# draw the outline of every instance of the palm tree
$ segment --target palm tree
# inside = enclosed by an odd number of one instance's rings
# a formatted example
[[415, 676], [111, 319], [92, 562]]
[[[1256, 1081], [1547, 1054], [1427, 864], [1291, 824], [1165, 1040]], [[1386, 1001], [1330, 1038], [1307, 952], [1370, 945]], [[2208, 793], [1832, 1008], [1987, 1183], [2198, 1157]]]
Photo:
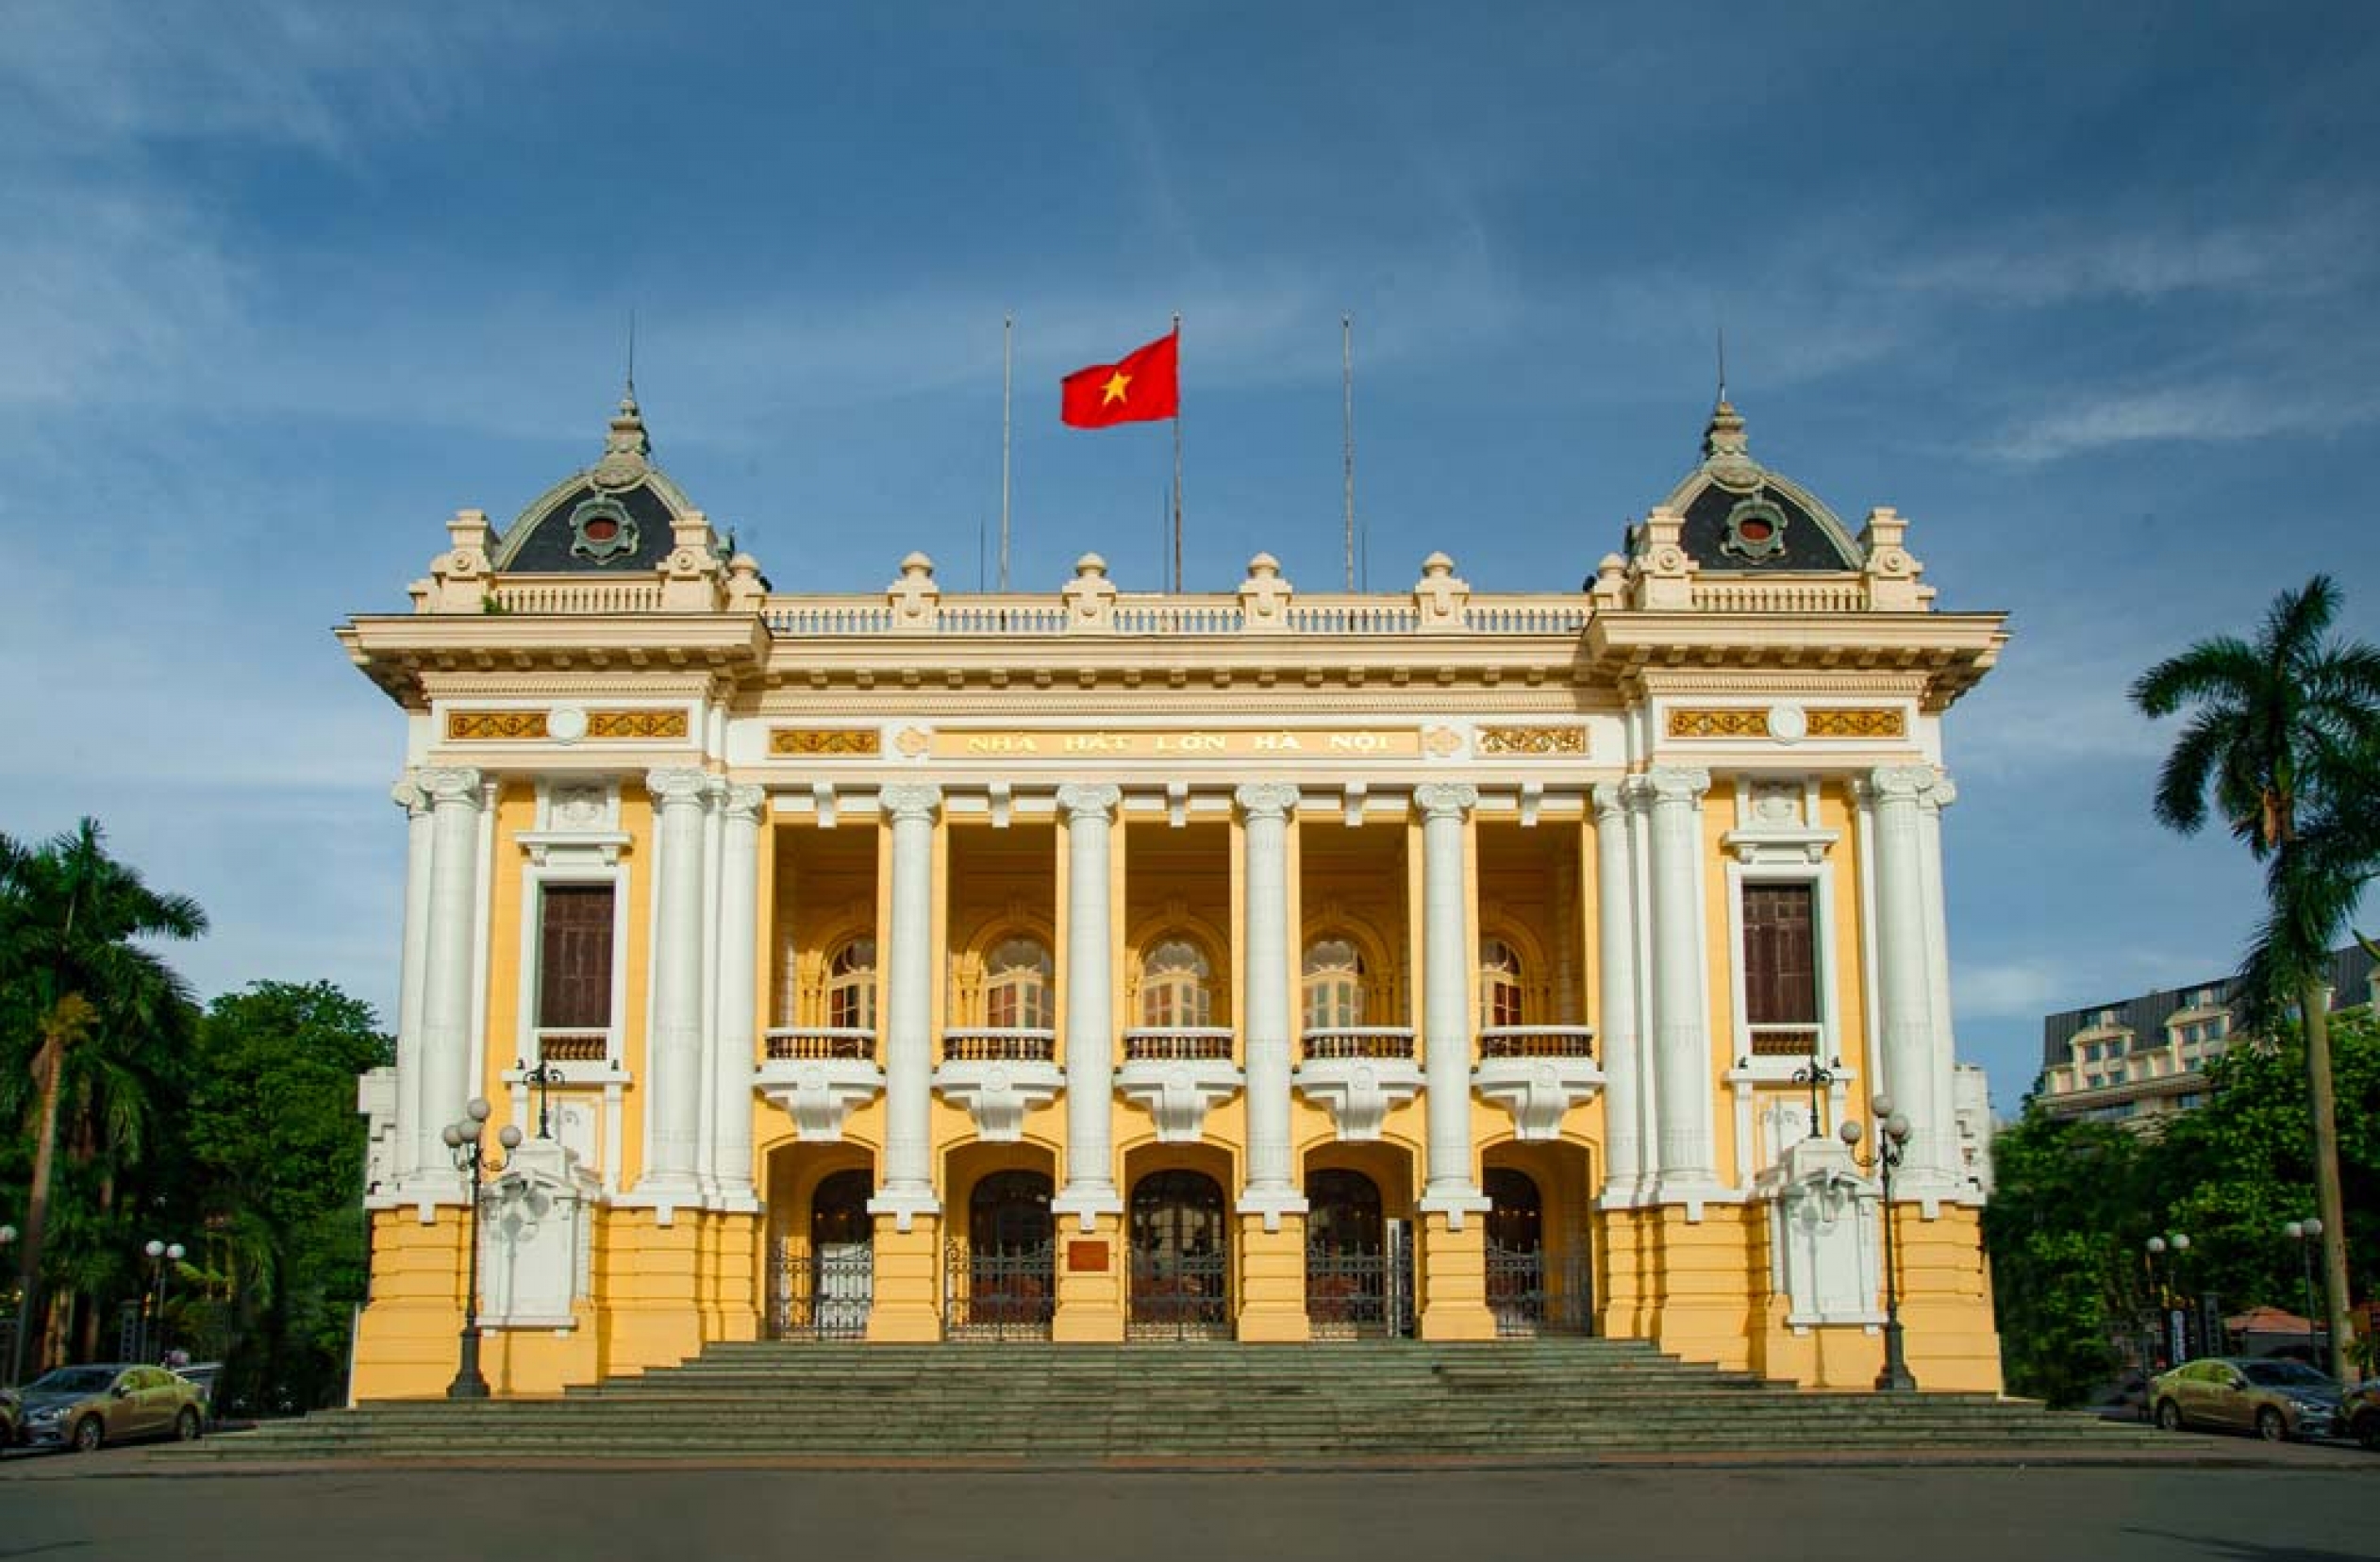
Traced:
[[2153, 719], [2192, 711], [2159, 774], [2153, 807], [2159, 822], [2187, 836], [2203, 828], [2213, 807], [2266, 870], [2267, 913], [2242, 967], [2243, 997], [2252, 1024], [2293, 999], [2303, 1021], [2334, 1374], [2344, 1378], [2348, 1354], [2348, 1288], [2327, 1010], [2329, 953], [2342, 935], [2375, 860], [2365, 802], [2371, 797], [2372, 756], [2380, 755], [2380, 648], [2329, 637], [2342, 599], [2330, 578], [2317, 574], [2302, 589], [2276, 597], [2254, 643], [2228, 635], [2203, 640], [2142, 673], [2129, 691], [2136, 706]]
[[138, 1156], [158, 1082], [171, 1075], [169, 1051], [189, 1033], [193, 1009], [187, 988], [162, 958], [134, 939], [195, 938], [207, 929], [205, 914], [190, 897], [150, 889], [137, 872], [108, 856], [100, 826], [86, 818], [75, 829], [31, 849], [0, 835], [0, 1040], [22, 1065], [0, 1075], [0, 1102], [23, 1103], [28, 1093], [38, 1127], [36, 1162], [21, 1254], [21, 1323], [13, 1349], [21, 1360], [27, 1346], [24, 1321], [35, 1318], [61, 1116], [72, 1108], [85, 1131], [81, 1142], [103, 1145], [119, 1161]]

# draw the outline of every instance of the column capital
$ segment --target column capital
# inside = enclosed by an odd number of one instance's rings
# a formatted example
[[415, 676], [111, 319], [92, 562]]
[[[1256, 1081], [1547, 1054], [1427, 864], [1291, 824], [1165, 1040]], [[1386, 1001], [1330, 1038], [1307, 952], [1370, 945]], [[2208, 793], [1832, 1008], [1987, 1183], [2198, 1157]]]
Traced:
[[878, 793], [879, 810], [896, 823], [932, 822], [943, 800], [942, 789], [933, 784], [913, 783], [883, 787]]
[[431, 805], [466, 804], [475, 808], [483, 801], [483, 776], [477, 769], [469, 767], [441, 767], [422, 770], [415, 773], [414, 783], [427, 797]]
[[657, 806], [664, 807], [700, 806], [710, 793], [714, 778], [704, 771], [691, 767], [651, 770], [646, 776], [646, 789]]
[[1286, 819], [1293, 812], [1299, 802], [1299, 789], [1287, 782], [1245, 783], [1235, 789], [1234, 800], [1248, 819]]
[[732, 784], [724, 787], [723, 803], [725, 818], [732, 823], [757, 823], [766, 814], [767, 795], [763, 788], [754, 785]]
[[430, 811], [432, 800], [423, 786], [419, 785], [413, 773], [408, 773], [407, 776], [391, 787], [390, 796], [392, 803], [405, 810], [409, 819], [420, 818]]
[[1946, 772], [1937, 769], [1931, 789], [1921, 799], [1922, 806], [1937, 812], [1955, 804], [1957, 799], [1957, 787]]
[[1862, 778], [1872, 800], [1880, 803], [1921, 800], [1932, 792], [1942, 779], [1942, 773], [1930, 764], [1878, 766]]
[[1609, 820], [1624, 814], [1630, 806], [1626, 781], [1598, 783], [1591, 789], [1590, 799], [1594, 814], [1598, 821]]
[[1104, 821], [1111, 819], [1121, 801], [1121, 788], [1111, 784], [1068, 784], [1059, 787], [1055, 796], [1058, 806], [1072, 819], [1095, 814]]
[[1412, 796], [1414, 806], [1425, 821], [1448, 818], [1459, 820], [1478, 805], [1478, 790], [1469, 783], [1424, 783], [1415, 788]]
[[1711, 779], [1707, 769], [1700, 767], [1656, 766], [1644, 774], [1643, 781], [1654, 804], [1696, 804], [1709, 789]]

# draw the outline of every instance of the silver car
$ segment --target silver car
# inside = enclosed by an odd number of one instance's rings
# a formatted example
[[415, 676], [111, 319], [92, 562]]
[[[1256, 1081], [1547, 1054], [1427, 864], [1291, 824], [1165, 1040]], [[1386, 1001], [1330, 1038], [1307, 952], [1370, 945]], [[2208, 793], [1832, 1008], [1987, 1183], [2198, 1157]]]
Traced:
[[2340, 1387], [2335, 1380], [2298, 1362], [2276, 1358], [2214, 1357], [2189, 1362], [2156, 1377], [2150, 1386], [2149, 1402], [2156, 1424], [2169, 1431], [2195, 1425], [2252, 1432], [2267, 1440], [2326, 1436], [2335, 1430], [2339, 1411]]
[[121, 1363], [58, 1368], [22, 1388], [22, 1424], [19, 1436], [25, 1445], [92, 1452], [108, 1442], [149, 1437], [169, 1437], [190, 1441], [200, 1436], [206, 1417], [205, 1396], [197, 1385], [163, 1368]]

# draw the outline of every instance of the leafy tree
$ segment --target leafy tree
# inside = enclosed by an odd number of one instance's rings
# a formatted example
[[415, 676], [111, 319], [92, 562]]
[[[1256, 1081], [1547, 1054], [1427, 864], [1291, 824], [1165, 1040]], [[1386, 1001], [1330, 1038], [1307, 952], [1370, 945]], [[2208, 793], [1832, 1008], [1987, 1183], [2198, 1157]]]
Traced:
[[2286, 999], [2295, 1001], [2303, 1024], [2317, 1199], [2322, 1218], [2334, 1372], [2345, 1376], [2349, 1348], [2345, 1217], [2339, 1179], [2335, 1091], [2325, 989], [2330, 951], [2341, 938], [2372, 860], [2355, 858], [2368, 832], [2358, 806], [2372, 796], [2372, 756], [2380, 755], [2380, 648], [2330, 637], [2341, 597], [2329, 578], [2317, 575], [2302, 590], [2276, 598], [2254, 643], [2228, 635], [2203, 640], [2144, 673], [2130, 690], [2134, 703], [2152, 719], [2192, 711], [2164, 765], [2154, 796], [2156, 818], [2181, 834], [2195, 834], [2209, 819], [2209, 797], [2231, 831], [2267, 869], [2267, 915], [2241, 971], [2250, 1022], [2268, 1029]]
[[2077, 1404], [2112, 1375], [2122, 1356], [2119, 1344], [2146, 1315], [2150, 1304], [2138, 1261], [2139, 1240], [2155, 1228], [2145, 1143], [2119, 1127], [2030, 1113], [1992, 1141], [1996, 1189], [1984, 1216], [2006, 1376], [2012, 1388], [2060, 1404]]
[[188, 1118], [188, 1154], [198, 1178], [209, 1238], [209, 1258], [230, 1299], [225, 1391], [228, 1403], [305, 1408], [336, 1402], [341, 1393], [352, 1307], [363, 1299], [368, 1262], [361, 1208], [366, 1129], [356, 1109], [358, 1074], [391, 1060], [392, 1046], [370, 1006], [329, 985], [260, 982], [214, 1001], [198, 1030], [198, 1081]]
[[[177, 1095], [193, 1007], [181, 978], [140, 939], [196, 938], [206, 931], [206, 915], [190, 897], [150, 889], [138, 872], [108, 856], [98, 823], [86, 818], [76, 829], [31, 848], [0, 835], [0, 1112], [32, 1119], [37, 1145], [20, 1260], [26, 1316], [39, 1319], [60, 1145], [90, 1184], [98, 1219], [58, 1221], [60, 1238], [80, 1238], [110, 1223], [125, 1171], [141, 1162], [157, 1107]], [[65, 1243], [77, 1296], [90, 1296], [89, 1271], [121, 1268], [123, 1244]], [[82, 1349], [89, 1354], [95, 1343], [98, 1307], [85, 1306]]]

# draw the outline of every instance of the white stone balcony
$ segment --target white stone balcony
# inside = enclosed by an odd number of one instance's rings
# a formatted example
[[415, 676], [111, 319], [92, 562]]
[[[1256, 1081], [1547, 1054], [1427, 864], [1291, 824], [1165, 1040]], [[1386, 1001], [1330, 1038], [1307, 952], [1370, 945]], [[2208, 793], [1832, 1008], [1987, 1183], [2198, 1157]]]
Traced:
[[933, 1074], [933, 1088], [946, 1099], [969, 1111], [980, 1138], [987, 1142], [1014, 1142], [1021, 1138], [1024, 1117], [1055, 1100], [1064, 1085], [1064, 1073], [1056, 1064], [1057, 1038], [1054, 1029], [1027, 1027], [977, 1027], [946, 1030], [942, 1041], [942, 1061]]
[[1410, 1027], [1361, 1026], [1307, 1030], [1302, 1036], [1301, 1062], [1292, 1078], [1297, 1090], [1330, 1109], [1340, 1142], [1376, 1141], [1388, 1111], [1413, 1099], [1421, 1090], [1424, 1075], [1415, 1060], [1415, 1034]]
[[876, 1063], [874, 1031], [849, 1027], [784, 1027], [768, 1030], [763, 1037], [763, 1057], [754, 1082], [760, 1094], [793, 1118], [800, 1140], [815, 1142], [840, 1142], [845, 1120], [854, 1108], [874, 1098], [884, 1088], [884, 1074]]
[[1153, 1114], [1159, 1142], [1194, 1142], [1201, 1138], [1207, 1113], [1240, 1089], [1244, 1076], [1234, 1061], [1234, 1034], [1229, 1027], [1153, 1027], [1125, 1030], [1123, 1037], [1124, 1062], [1117, 1076], [1117, 1088], [1129, 1100]]
[[1473, 1088], [1482, 1098], [1506, 1108], [1513, 1116], [1517, 1138], [1523, 1140], [1550, 1140], [1558, 1137], [1561, 1117], [1572, 1107], [1591, 1100], [1605, 1081], [1593, 1056], [1593, 1031], [1587, 1026], [1519, 1025], [1484, 1028], [1478, 1035], [1478, 1062], [1473, 1072]]

